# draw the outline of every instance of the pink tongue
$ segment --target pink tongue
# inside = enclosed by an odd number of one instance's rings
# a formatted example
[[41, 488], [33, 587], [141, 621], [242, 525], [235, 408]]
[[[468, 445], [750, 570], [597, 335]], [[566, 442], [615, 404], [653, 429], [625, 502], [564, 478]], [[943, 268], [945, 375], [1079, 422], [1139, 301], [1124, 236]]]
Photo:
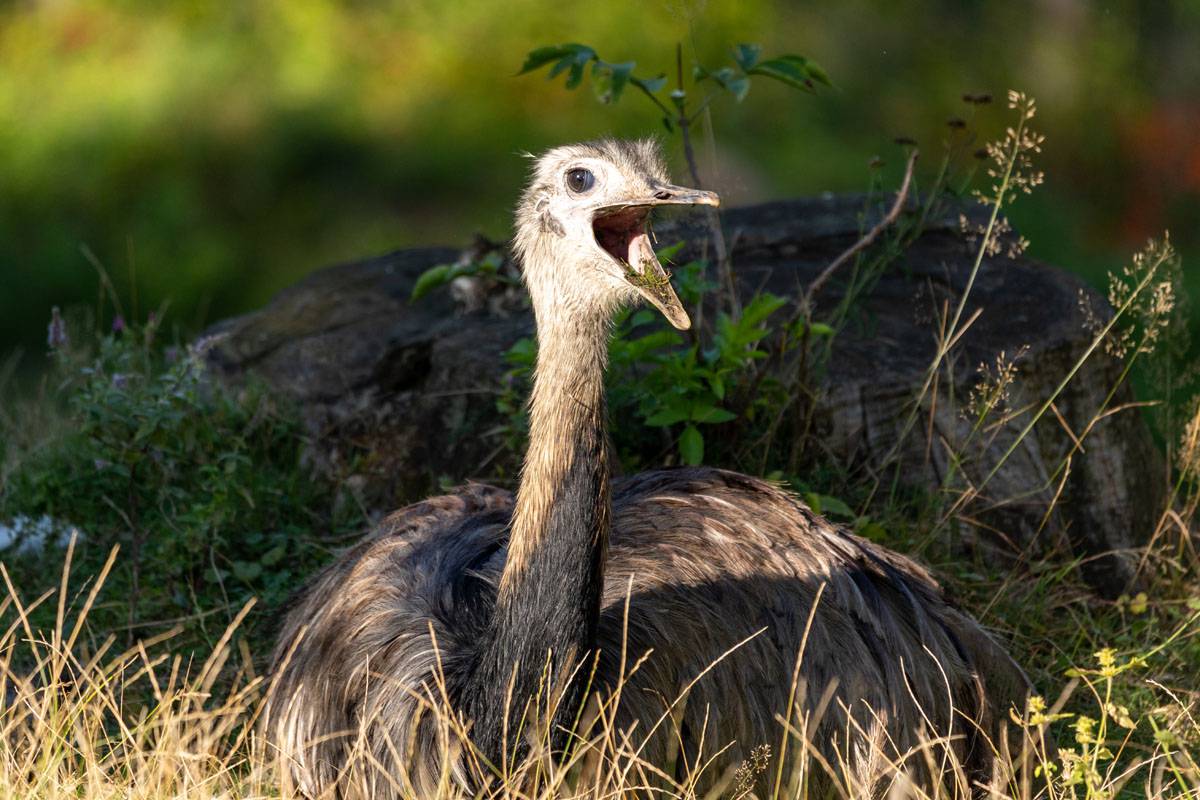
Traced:
[[640, 274], [645, 275], [647, 271], [646, 262], [650, 262], [651, 268], [658, 262], [647, 234], [643, 232], [638, 234], [630, 239], [627, 261], [634, 270]]

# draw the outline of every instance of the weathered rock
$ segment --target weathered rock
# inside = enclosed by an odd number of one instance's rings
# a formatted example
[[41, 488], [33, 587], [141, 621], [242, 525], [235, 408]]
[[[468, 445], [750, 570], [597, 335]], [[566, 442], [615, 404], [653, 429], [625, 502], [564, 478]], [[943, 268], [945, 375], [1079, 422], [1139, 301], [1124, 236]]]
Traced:
[[[914, 400], [937, 349], [937, 318], [955, 306], [964, 289], [974, 254], [958, 233], [957, 221], [937, 220], [886, 272], [835, 341], [813, 418], [830, 454], [890, 481], [895, 474], [907, 486], [960, 492], [966, 487], [983, 488], [965, 510], [973, 541], [1013, 553], [1033, 551], [1065, 538], [1093, 586], [1110, 596], [1125, 589], [1134, 575], [1129, 552], [1147, 536], [1159, 499], [1161, 461], [1138, 411], [1124, 410], [1096, 423], [1076, 447], [1121, 371], [1121, 363], [1098, 350], [1033, 430], [1006, 459], [1006, 451], [1043, 401], [1051, 395], [1092, 340], [1079, 304], [1081, 295], [1099, 309], [1105, 302], [1072, 274], [1022, 258], [985, 259], [963, 317], [981, 311], [938, 374], [937, 387], [914, 413]], [[455, 260], [457, 251], [427, 247], [319, 271], [276, 297], [262, 310], [218, 324], [208, 358], [216, 373], [233, 382], [252, 372], [299, 404], [313, 437], [313, 454], [325, 469], [354, 470], [369, 508], [386, 508], [428, 492], [440, 480], [513, 473], [514, 459], [503, 451], [496, 401], [507, 366], [502, 355], [517, 339], [532, 332], [532, 318], [521, 307], [460, 314], [448, 292], [433, 293], [415, 305], [407, 302], [417, 275], [434, 264]], [[741, 285], [793, 296], [858, 236], [861, 198], [831, 196], [735, 209], [725, 214]], [[1010, 418], [972, 433], [976, 421], [963, 411], [982, 362], [991, 364], [1002, 351], [1012, 357], [1027, 347], [1009, 397]], [[660, 242], [675, 236], [699, 237], [699, 227], [660, 227]], [[829, 307], [840, 298], [836, 280], [822, 291], [818, 306]], [[1128, 387], [1120, 388], [1110, 407], [1130, 400]]]
[[458, 252], [443, 248], [421, 248], [322, 270], [279, 294], [261, 311], [219, 323], [205, 335], [214, 337], [206, 357], [219, 376], [237, 380], [251, 372], [298, 405], [312, 437], [312, 455], [322, 469], [347, 474], [352, 467], [368, 508], [382, 509], [427, 493], [442, 476], [460, 478], [482, 473], [498, 443], [483, 434], [498, 421], [495, 405], [505, 350], [534, 327], [528, 315], [508, 317], [478, 313], [459, 317], [447, 293], [433, 293], [415, 305], [408, 302], [416, 277], [429, 266], [455, 260]]

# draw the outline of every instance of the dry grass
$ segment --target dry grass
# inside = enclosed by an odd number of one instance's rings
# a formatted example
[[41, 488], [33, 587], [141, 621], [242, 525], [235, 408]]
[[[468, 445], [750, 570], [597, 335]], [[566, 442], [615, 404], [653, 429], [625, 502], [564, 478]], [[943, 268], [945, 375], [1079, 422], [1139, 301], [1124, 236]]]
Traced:
[[[59, 585], [27, 601], [2, 572], [8, 594], [0, 606], [6, 626], [0, 644], [6, 696], [0, 718], [0, 795], [23, 798], [248, 798], [288, 796], [276, 759], [254, 729], [268, 687], [245, 643], [234, 635], [249, 605], [202, 662], [170, 654], [170, 633], [117, 652], [112, 634], [97, 642], [88, 637], [87, 615], [117, 554], [114, 549], [103, 572], [80, 591], [68, 585], [72, 543]], [[1150, 651], [1120, 658], [1112, 651], [1101, 651], [1094, 666], [1078, 670], [1051, 707], [1036, 701], [1015, 730], [1024, 728], [1032, 745], [1021, 755], [1000, 742], [998, 769], [984, 796], [992, 798], [1200, 798], [1200, 726], [1196, 696], [1185, 697], [1154, 678], [1136, 680], [1158, 703], [1136, 719], [1113, 692], [1129, 675], [1197, 632], [1197, 613]], [[807, 787], [833, 779], [833, 797], [861, 797], [869, 793], [846, 763], [829, 763], [804, 743], [816, 720], [798, 710], [812, 705], [796, 701], [779, 710], [779, 741], [760, 745], [747, 762], [715, 772], [722, 743], [707, 743], [704, 760], [680, 764], [677, 750], [667, 763], [649, 763], [641, 753], [654, 726], [671, 730], [687, 689], [651, 728], [620, 730], [614, 722], [621, 686], [589, 713], [583, 739], [566, 758], [554, 758], [544, 749], [496, 774], [467, 749], [461, 763], [488, 787], [474, 796], [491, 798], [640, 797], [681, 798], [794, 798], [811, 796]], [[892, 769], [883, 796], [890, 798], [955, 798], [985, 791], [969, 785], [963, 770], [934, 739], [907, 762], [942, 778], [933, 788], [919, 788], [904, 770]], [[366, 797], [392, 793], [425, 798], [405, 776], [379, 775], [366, 752], [347, 777], [347, 786], [365, 786]], [[448, 712], [440, 687], [430, 687], [429, 709], [441, 721], [443, 748], [463, 738], [458, 716]], [[44, 603], [56, 609], [53, 630], [33, 629], [29, 612]], [[439, 777], [436, 797], [468, 797], [447, 772]], [[1064, 707], [1080, 704], [1091, 713], [1065, 714]], [[1058, 753], [1048, 743], [1057, 731]]]

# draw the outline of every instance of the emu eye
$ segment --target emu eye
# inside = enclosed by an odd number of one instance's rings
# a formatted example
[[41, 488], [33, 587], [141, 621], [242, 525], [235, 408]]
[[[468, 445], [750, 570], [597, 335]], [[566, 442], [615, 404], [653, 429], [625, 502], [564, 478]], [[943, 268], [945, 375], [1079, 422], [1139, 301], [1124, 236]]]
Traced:
[[593, 173], [587, 169], [581, 168], [570, 169], [566, 174], [566, 182], [568, 187], [572, 192], [579, 193], [585, 193], [593, 187], [595, 180]]

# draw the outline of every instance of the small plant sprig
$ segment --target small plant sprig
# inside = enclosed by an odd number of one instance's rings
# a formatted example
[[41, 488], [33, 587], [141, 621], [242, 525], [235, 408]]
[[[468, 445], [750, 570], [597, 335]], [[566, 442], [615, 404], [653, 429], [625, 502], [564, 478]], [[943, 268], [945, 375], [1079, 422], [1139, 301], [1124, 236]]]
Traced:
[[610, 62], [602, 59], [592, 47], [577, 42], [537, 48], [529, 53], [518, 74], [523, 75], [551, 65], [547, 75], [551, 80], [565, 73], [565, 88], [572, 90], [580, 86], [585, 75], [589, 73], [595, 97], [602, 103], [613, 104], [619, 101], [628, 86], [636, 88], [663, 114], [661, 121], [668, 132], [680, 131], [691, 177], [696, 186], [701, 185], [689, 130], [718, 95], [727, 94], [740, 103], [749, 93], [753, 78], [757, 76], [771, 79], [807, 93], [815, 93], [818, 86], [832, 86], [827, 74], [818, 64], [803, 56], [790, 53], [763, 60], [761, 45], [746, 43], [738, 44], [732, 50], [730, 64], [711, 70], [698, 63], [694, 65], [691, 74], [694, 84], [715, 87], [694, 107], [690, 107], [682, 63], [682, 45], [676, 47], [677, 84], [664, 99], [661, 95], [669, 83], [665, 72], [649, 78], [635, 75], [636, 61]]
[[434, 290], [448, 284], [461, 277], [470, 277], [485, 276], [506, 283], [516, 283], [499, 272], [504, 261], [503, 252], [494, 250], [477, 259], [469, 259], [453, 263], [435, 265], [426, 270], [419, 276], [411, 291], [410, 302], [416, 302]]
[[612, 375], [610, 394], [614, 407], [633, 407], [648, 427], [681, 427], [677, 442], [679, 461], [692, 466], [704, 462], [705, 442], [702, 426], [731, 422], [742, 416], [753, 419], [759, 403], [767, 400], [766, 395], [753, 397], [751, 404], [743, 408], [730, 403], [731, 396], [753, 379], [756, 363], [768, 355], [759, 344], [772, 332], [767, 319], [787, 302], [783, 298], [766, 293], [755, 296], [737, 317], [719, 313], [711, 342], [705, 347], [696, 342], [684, 348], [683, 338], [673, 331], [658, 330], [635, 338], [635, 330], [654, 321], [655, 313], [645, 310], [631, 314], [620, 326], [610, 348]]
[[[754, 77], [768, 78], [808, 93], [815, 93], [818, 86], [832, 86], [828, 76], [820, 66], [804, 56], [789, 54], [763, 59], [760, 45], [744, 43], [732, 48], [731, 63], [712, 70], [696, 62], [691, 72], [692, 85], [709, 90], [696, 106], [692, 104], [685, 76], [682, 45], [677, 45], [675, 55], [676, 85], [664, 98], [662, 94], [669, 83], [665, 72], [649, 78], [635, 75], [636, 61], [610, 62], [602, 59], [592, 47], [577, 42], [538, 48], [530, 52], [518, 74], [523, 75], [549, 66], [548, 77], [552, 79], [566, 73], [565, 86], [570, 91], [580, 86], [586, 73], [590, 75], [595, 96], [603, 103], [617, 103], [627, 87], [633, 86], [656, 107], [668, 132], [679, 132], [692, 185], [698, 189], [704, 186], [698, 169], [691, 129], [719, 95], [730, 95], [739, 103], [748, 95]], [[710, 208], [705, 211], [716, 256], [715, 265], [719, 279], [720, 299], [718, 305], [736, 316], [739, 311], [739, 302], [728, 251], [718, 212]], [[696, 305], [696, 328], [703, 328], [703, 305]]]
[[[706, 446], [704, 428], [744, 418], [750, 420], [777, 400], [773, 393], [751, 391], [759, 379], [757, 364], [768, 356], [761, 343], [773, 331], [768, 319], [787, 302], [783, 298], [766, 293], [755, 296], [737, 317], [719, 313], [711, 339], [705, 343], [686, 341], [678, 332], [657, 326], [658, 313], [650, 309], [627, 310], [618, 317], [609, 350], [609, 396], [614, 415], [633, 414], [649, 427], [672, 432], [667, 440], [679, 463], [694, 465], [704, 462]], [[536, 344], [532, 338], [521, 338], [504, 354], [509, 365], [496, 406], [507, 421], [502, 428], [507, 448], [517, 453], [522, 447], [527, 430], [524, 403], [535, 362]], [[682, 302], [693, 303], [712, 286], [704, 279], [704, 263], [695, 260], [677, 268], [672, 277]], [[636, 462], [644, 434], [639, 429], [619, 429], [615, 431], [619, 453], [627, 463]], [[678, 243], [659, 251], [658, 256], [665, 263], [683, 247]]]

